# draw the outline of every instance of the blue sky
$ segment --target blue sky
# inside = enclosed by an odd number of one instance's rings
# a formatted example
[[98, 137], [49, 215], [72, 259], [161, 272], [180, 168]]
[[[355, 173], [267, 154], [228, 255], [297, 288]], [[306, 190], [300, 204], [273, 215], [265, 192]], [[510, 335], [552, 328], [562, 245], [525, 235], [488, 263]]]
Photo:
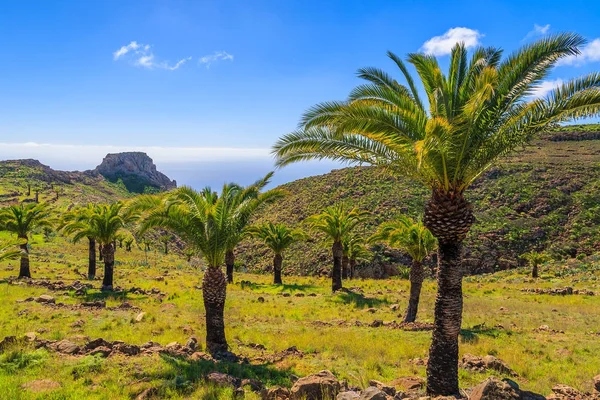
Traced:
[[[584, 56], [557, 68], [540, 93], [554, 82], [600, 69], [600, 1], [428, 1], [176, 1], [151, 0], [135, 1], [21, 1], [3, 2], [0, 17], [0, 34], [3, 38], [0, 53], [0, 159], [31, 157], [60, 168], [77, 169], [93, 168], [107, 151], [145, 150], [163, 167], [174, 172], [181, 182], [199, 185], [204, 182], [216, 184], [221, 180], [245, 180], [270, 168], [268, 149], [279, 136], [294, 129], [303, 110], [320, 101], [343, 98], [357, 82], [355, 71], [362, 66], [379, 66], [394, 71], [385, 56], [387, 49], [401, 55], [416, 51], [428, 51], [445, 58], [444, 52], [457, 40], [501, 47], [510, 51], [544, 34], [574, 30], [590, 40]], [[332, 164], [302, 166], [281, 174], [283, 180], [330, 169]]]

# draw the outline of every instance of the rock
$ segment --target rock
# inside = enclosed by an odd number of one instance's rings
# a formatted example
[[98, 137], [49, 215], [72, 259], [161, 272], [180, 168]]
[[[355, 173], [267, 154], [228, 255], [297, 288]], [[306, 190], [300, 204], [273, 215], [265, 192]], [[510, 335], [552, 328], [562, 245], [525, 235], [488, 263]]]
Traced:
[[360, 395], [360, 394], [354, 391], [344, 391], [346, 392], [342, 392], [337, 395], [336, 400], [354, 400], [359, 399]]
[[365, 310], [365, 312], [374, 313], [378, 310], [375, 308], [369, 308]]
[[22, 385], [21, 388], [28, 391], [36, 393], [49, 391], [57, 389], [61, 387], [60, 383], [47, 379], [40, 380], [36, 380], [28, 382]]
[[600, 392], [600, 374], [596, 376], [595, 376], [593, 380], [594, 380], [594, 387], [597, 392]]
[[369, 385], [377, 388], [385, 393], [390, 396], [395, 396], [396, 392], [396, 389], [381, 382], [376, 380], [369, 380]]
[[398, 305], [400, 304], [392, 304], [390, 307], [391, 311], [395, 312], [396, 311], [398, 310], [400, 306]]
[[84, 324], [85, 326], [85, 321], [81, 320], [78, 320], [74, 322], [71, 324], [71, 328], [72, 327], [78, 328], [83, 326]]
[[336, 396], [339, 392], [341, 387], [340, 383], [331, 372], [327, 370], [323, 370], [316, 374], [310, 375], [299, 379], [294, 384], [290, 392], [291, 396], [290, 397], [291, 400], [328, 400]]
[[95, 349], [99, 347], [106, 347], [112, 350], [113, 344], [101, 338], [99, 338], [93, 340], [89, 342], [84, 346], [87, 351]]
[[370, 325], [370, 327], [380, 327], [384, 325], [383, 320], [374, 320]]
[[264, 386], [262, 382], [256, 379], [243, 379], [241, 382], [240, 386], [242, 387], [246, 387], [246, 386], [250, 387], [253, 392], [255, 392], [259, 393], [263, 390]]
[[136, 316], [135, 321], [139, 323], [140, 322], [142, 322], [146, 314], [146, 312], [141, 312]]
[[79, 352], [80, 350], [80, 346], [70, 341], [65, 339], [55, 343], [53, 346], [57, 352], [59, 352], [65, 354], [75, 354]]
[[290, 397], [290, 391], [286, 388], [277, 386], [269, 389], [262, 389], [261, 394], [262, 400], [288, 400]]
[[157, 388], [151, 387], [153, 388], [148, 388], [141, 392], [136, 398], [136, 400], [147, 400], [151, 398], [158, 392]]
[[120, 178], [130, 192], [143, 193], [145, 188], [149, 186], [162, 190], [168, 190], [177, 187], [176, 181], [172, 181], [165, 175], [157, 171], [156, 167], [152, 160], [146, 153], [140, 152], [125, 152], [123, 153], [109, 154], [104, 158], [102, 162], [92, 173], [100, 174], [110, 181], [115, 182]]
[[376, 387], [372, 386], [371, 386], [367, 388], [360, 394], [359, 400], [387, 400], [387, 394], [381, 390]]
[[197, 346], [198, 343], [196, 338], [195, 337], [191, 337], [187, 342], [185, 346], [187, 348], [193, 353], [196, 350]]
[[561, 384], [556, 384], [552, 389], [553, 394], [547, 397], [548, 399], [557, 400], [581, 400], [585, 399], [584, 394], [577, 390], [569, 386]]
[[240, 387], [241, 383], [240, 379], [224, 373], [216, 372], [211, 372], [206, 377], [206, 381], [216, 386], [223, 387], [229, 387], [236, 388]]
[[2, 350], [9, 346], [17, 343], [17, 339], [16, 336], [7, 336], [1, 341], [0, 342], [0, 350]]
[[111, 354], [112, 350], [113, 349], [103, 346], [98, 346], [89, 352], [88, 354], [93, 355], [99, 355], [102, 357], [107, 357]]
[[27, 332], [24, 336], [25, 340], [26, 340], [29, 342], [33, 342], [35, 341], [37, 337], [37, 333], [35, 332]]
[[35, 299], [36, 302], [41, 303], [51, 304], [55, 304], [55, 298], [49, 295], [41, 295]]
[[190, 357], [191, 360], [195, 361], [199, 360], [203, 360], [212, 361], [213, 359], [211, 356], [203, 352], [194, 352]]
[[469, 398], [471, 400], [519, 400], [520, 398], [518, 391], [509, 384], [494, 377], [490, 377], [478, 385], [474, 387]]
[[259, 303], [263, 303], [265, 302], [265, 298], [261, 296], [257, 298], [257, 300]]
[[281, 294], [283, 297], [291, 297], [291, 294], [287, 292], [285, 292]]
[[115, 351], [129, 356], [133, 356], [139, 354], [141, 351], [140, 347], [136, 345], [122, 343], [114, 344], [114, 341], [113, 343], [113, 351]]
[[95, 308], [105, 308], [106, 306], [106, 302], [104, 301], [93, 301], [91, 302], [82, 302], [81, 305], [82, 307]]
[[414, 391], [419, 390], [423, 388], [425, 384], [425, 380], [417, 376], [410, 377], [404, 377], [398, 378], [391, 382], [390, 385], [398, 388], [398, 387], [406, 391]]

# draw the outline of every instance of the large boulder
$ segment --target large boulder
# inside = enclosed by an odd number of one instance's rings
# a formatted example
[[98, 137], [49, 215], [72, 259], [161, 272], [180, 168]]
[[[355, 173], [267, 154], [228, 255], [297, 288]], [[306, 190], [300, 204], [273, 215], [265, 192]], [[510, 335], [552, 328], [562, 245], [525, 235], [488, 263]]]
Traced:
[[520, 396], [519, 391], [509, 384], [494, 377], [490, 377], [478, 385], [474, 387], [469, 398], [471, 400], [519, 400]]
[[386, 400], [388, 399], [388, 395], [384, 392], [378, 388], [373, 386], [371, 386], [367, 388], [360, 394], [359, 400]]
[[262, 400], [288, 400], [290, 397], [290, 393], [289, 389], [280, 386], [276, 386], [268, 389], [263, 389], [261, 393]]
[[360, 398], [360, 393], [353, 391], [346, 391], [339, 393], [336, 398], [336, 400], [356, 400]]
[[327, 370], [298, 379], [293, 386], [290, 393], [291, 400], [328, 400], [335, 399], [341, 388], [341, 384], [333, 374]]

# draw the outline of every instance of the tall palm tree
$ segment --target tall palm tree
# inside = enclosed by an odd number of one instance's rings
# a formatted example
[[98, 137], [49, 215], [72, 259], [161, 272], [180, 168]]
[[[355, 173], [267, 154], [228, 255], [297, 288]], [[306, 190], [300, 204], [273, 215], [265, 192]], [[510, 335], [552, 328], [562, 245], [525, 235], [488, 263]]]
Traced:
[[414, 322], [416, 318], [422, 285], [424, 278], [424, 270], [422, 264], [426, 257], [432, 253], [437, 247], [437, 242], [434, 236], [423, 224], [421, 220], [415, 221], [406, 216], [401, 215], [394, 221], [384, 223], [380, 225], [377, 232], [368, 240], [372, 242], [385, 242], [392, 247], [397, 248], [407, 253], [412, 259], [412, 264], [410, 270], [410, 291], [409, 304], [405, 315], [404, 322]]
[[306, 238], [306, 234], [301, 229], [293, 229], [281, 223], [275, 224], [270, 222], [259, 225], [249, 227], [248, 232], [250, 236], [257, 238], [263, 241], [267, 247], [273, 251], [274, 255], [273, 262], [274, 280], [274, 284], [282, 284], [282, 279], [281, 275], [282, 271], [283, 256], [283, 252], [293, 244], [298, 241]]
[[33, 203], [25, 204], [15, 205], [0, 209], [0, 230], [7, 231], [17, 235], [21, 252], [19, 278], [27, 277], [31, 279], [29, 252], [28, 246], [30, 234], [37, 229], [47, 227], [52, 227], [54, 220], [52, 217], [52, 213], [46, 203], [41, 204]]
[[347, 100], [318, 104], [306, 112], [297, 131], [284, 136], [273, 146], [278, 166], [309, 159], [332, 159], [358, 164], [364, 163], [382, 167], [394, 174], [415, 179], [431, 188], [432, 194], [425, 207], [424, 223], [438, 240], [438, 291], [436, 299], [434, 327], [427, 371], [427, 392], [433, 395], [452, 395], [458, 393], [458, 337], [461, 326], [463, 305], [461, 255], [462, 243], [475, 220], [471, 205], [465, 197], [465, 192], [472, 183], [500, 158], [527, 143], [550, 124], [597, 115], [600, 110], [600, 73], [594, 73], [563, 83], [540, 99], [532, 95], [560, 59], [577, 55], [585, 41], [580, 35], [565, 33], [550, 36], [524, 46], [503, 60], [502, 50], [494, 48], [476, 48], [469, 57], [464, 44], [457, 44], [451, 51], [448, 74], [443, 73], [435, 57], [425, 54], [409, 54], [408, 61], [416, 70], [423, 88], [420, 92], [403, 60], [389, 51], [388, 55], [398, 68], [407, 83], [403, 85], [383, 71], [375, 68], [359, 69], [359, 76], [368, 82], [353, 89]]
[[234, 252], [235, 248], [246, 235], [246, 228], [255, 211], [261, 206], [275, 201], [281, 198], [285, 195], [284, 191], [279, 189], [275, 189], [265, 192], [261, 192], [270, 182], [273, 172], [269, 172], [266, 176], [245, 188], [233, 183], [225, 186], [230, 186], [231, 192], [236, 194], [232, 199], [232, 207], [246, 203], [247, 212], [236, 216], [236, 221], [237, 229], [229, 236], [225, 258], [227, 278], [228, 283], [233, 283], [233, 276], [235, 261], [235, 256]]
[[[76, 208], [64, 214], [62, 219], [61, 228], [60, 226], [61, 231], [68, 235], [73, 234], [72, 227], [78, 227], [82, 224], [91, 223], [91, 218], [95, 211], [95, 206], [90, 203], [86, 207]], [[96, 271], [96, 238], [88, 235], [88, 279], [92, 280], [95, 279]]]
[[104, 275], [102, 285], [102, 290], [107, 291], [113, 290], [114, 267], [115, 255], [115, 243], [120, 234], [129, 232], [126, 227], [136, 219], [136, 214], [125, 208], [123, 202], [118, 202], [108, 205], [97, 205], [91, 208], [83, 218], [74, 220], [66, 225], [63, 229], [66, 233], [73, 236], [73, 241], [77, 242], [85, 238], [93, 238], [98, 242], [104, 265]]
[[336, 291], [342, 289], [342, 261], [344, 253], [343, 246], [344, 238], [348, 237], [357, 225], [362, 222], [366, 213], [355, 208], [350, 209], [345, 203], [338, 203], [325, 209], [321, 213], [308, 217], [306, 220], [311, 230], [323, 233], [332, 244], [333, 265], [332, 274], [332, 291]]
[[224, 308], [226, 297], [227, 280], [221, 268], [225, 261], [226, 253], [230, 248], [231, 237], [239, 234], [239, 221], [247, 218], [255, 211], [255, 198], [247, 198], [241, 203], [237, 198], [244, 189], [238, 185], [225, 185], [219, 195], [208, 188], [198, 192], [188, 187], [182, 187], [166, 194], [141, 196], [131, 202], [130, 209], [144, 211], [140, 228], [140, 235], [156, 227], [171, 230], [186, 243], [188, 248], [203, 256], [207, 264], [207, 268], [204, 274], [202, 286], [204, 305], [206, 312], [206, 347], [211, 354], [218, 356], [228, 351], [228, 345], [225, 335]]

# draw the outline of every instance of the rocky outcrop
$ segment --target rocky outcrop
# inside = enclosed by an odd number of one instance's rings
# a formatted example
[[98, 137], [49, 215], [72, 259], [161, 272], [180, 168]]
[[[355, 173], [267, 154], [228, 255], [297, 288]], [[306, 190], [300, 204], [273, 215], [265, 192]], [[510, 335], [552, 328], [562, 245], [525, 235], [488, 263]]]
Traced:
[[148, 187], [160, 190], [168, 190], [177, 187], [176, 181], [170, 179], [165, 175], [158, 171], [152, 159], [146, 153], [140, 152], [126, 152], [120, 153], [108, 154], [94, 171], [100, 174], [113, 183], [121, 179], [129, 191], [138, 193], [142, 193]]

